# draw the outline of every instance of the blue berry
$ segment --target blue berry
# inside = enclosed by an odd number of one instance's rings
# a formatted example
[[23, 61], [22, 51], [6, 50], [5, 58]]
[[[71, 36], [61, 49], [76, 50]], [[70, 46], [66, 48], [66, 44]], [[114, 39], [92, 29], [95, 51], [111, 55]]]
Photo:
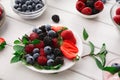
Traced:
[[120, 68], [120, 64], [116, 63], [114, 63], [110, 66], [118, 68], [119, 70]]
[[47, 46], [44, 48], [44, 52], [48, 55], [52, 52], [52, 48], [49, 46]]
[[30, 5], [28, 5], [27, 9], [31, 11], [32, 11], [33, 7]]
[[40, 0], [34, 0], [33, 2], [36, 4], [40, 3]]
[[37, 32], [37, 28], [34, 28], [32, 31], [36, 33]]
[[22, 11], [22, 10], [19, 6], [17, 9], [18, 11]]
[[17, 4], [15, 4], [14, 7], [16, 9], [20, 6]]
[[42, 8], [42, 4], [37, 4], [35, 7], [36, 10], [38, 10]]
[[54, 59], [55, 58], [54, 54], [49, 54], [51, 55], [47, 55], [47, 59]]
[[23, 5], [22, 6], [22, 10], [25, 12], [27, 9], [27, 5], [25, 4]]
[[33, 58], [36, 59], [38, 58], [40, 54], [39, 53], [35, 53], [34, 55], [33, 53]]
[[49, 66], [53, 66], [54, 64], [54, 60], [53, 59], [49, 59], [47, 62], [48, 67]]
[[40, 49], [39, 51], [39, 48], [34, 48], [33, 51], [33, 53], [39, 53]]
[[103, 3], [106, 3], [106, 0], [102, 0]]
[[26, 58], [32, 55], [29, 54], [26, 54], [25, 57]]
[[26, 3], [25, 3], [27, 6], [32, 4], [32, 2], [30, 1], [26, 1]]
[[42, 30], [41, 29], [37, 29], [37, 34], [41, 34], [42, 32]]
[[45, 25], [45, 27], [46, 31], [52, 30], [51, 29], [51, 25]]
[[21, 0], [15, 0], [16, 5], [17, 4], [21, 3]]
[[29, 64], [33, 64], [34, 62], [34, 58], [32, 56], [28, 56], [26, 59], [26, 62]]
[[53, 14], [52, 19], [55, 23], [59, 23], [60, 19], [58, 15], [54, 15]]
[[55, 35], [57, 35], [55, 31], [51, 30], [49, 31], [48, 32], [48, 36], [52, 37], [53, 38], [57, 36]]

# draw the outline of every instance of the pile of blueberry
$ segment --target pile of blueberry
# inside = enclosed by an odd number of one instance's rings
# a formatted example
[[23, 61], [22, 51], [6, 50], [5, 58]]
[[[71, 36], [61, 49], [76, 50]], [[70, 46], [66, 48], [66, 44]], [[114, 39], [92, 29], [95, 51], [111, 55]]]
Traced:
[[15, 3], [14, 8], [19, 11], [24, 12], [31, 12], [36, 11], [42, 8], [43, 6], [44, 8], [44, 4], [42, 0], [15, 0]]
[[24, 57], [27, 64], [34, 65], [36, 63], [42, 66], [55, 66], [60, 64], [62, 65], [64, 64], [64, 60], [63, 57], [62, 52], [59, 48], [58, 39], [58, 33], [51, 29], [51, 25], [42, 25], [41, 27], [33, 29], [32, 33], [28, 36], [28, 39], [30, 42], [36, 39], [40, 40], [40, 43], [36, 44], [29, 44], [25, 45], [25, 53]]

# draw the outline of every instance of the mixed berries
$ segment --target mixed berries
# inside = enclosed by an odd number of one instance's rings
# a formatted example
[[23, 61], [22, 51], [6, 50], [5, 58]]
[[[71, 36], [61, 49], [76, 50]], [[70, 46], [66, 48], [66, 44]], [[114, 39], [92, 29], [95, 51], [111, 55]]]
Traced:
[[96, 14], [102, 11], [104, 7], [104, 6], [103, 2], [100, 0], [78, 0], [76, 4], [76, 9], [83, 14], [87, 15], [91, 15]]
[[[29, 35], [25, 35], [23, 39], [22, 39], [24, 46], [24, 54], [22, 53], [23, 54], [22, 57], [23, 59], [20, 60], [24, 60], [27, 64], [31, 65], [35, 66], [33, 65], [45, 66], [49, 67], [53, 66], [62, 65], [64, 64], [64, 57], [65, 57], [70, 60], [73, 60], [77, 58], [78, 48], [76, 46], [76, 40], [72, 31], [67, 28], [63, 26], [55, 26], [47, 25], [43, 25], [38, 28], [33, 29], [31, 33]], [[24, 39], [26, 40], [23, 40]]]
[[120, 25], [120, 8], [119, 6], [116, 10], [115, 14], [117, 15], [113, 16], [113, 20], [114, 20], [116, 24]]
[[14, 9], [15, 9], [22, 12], [31, 12], [36, 11], [42, 8], [43, 6], [44, 8], [44, 4], [42, 0], [15, 0], [15, 2]]

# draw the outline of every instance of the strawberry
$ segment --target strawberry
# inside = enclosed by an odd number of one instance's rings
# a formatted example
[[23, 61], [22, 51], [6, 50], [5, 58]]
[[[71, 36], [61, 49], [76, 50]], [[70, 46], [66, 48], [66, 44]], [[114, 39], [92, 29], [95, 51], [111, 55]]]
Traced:
[[41, 48], [40, 51], [40, 56], [46, 56], [46, 55], [43, 48]]
[[0, 45], [5, 42], [5, 39], [4, 38], [0, 38]]
[[117, 7], [116, 14], [116, 15], [120, 15], [120, 6], [118, 9]]
[[113, 19], [119, 26], [120, 24], [120, 15], [117, 15], [113, 17]]
[[43, 48], [44, 48], [44, 42], [42, 41], [41, 40], [39, 44], [35, 44], [35, 47], [40, 49]]
[[76, 9], [81, 12], [82, 9], [85, 8], [85, 3], [84, 3], [81, 1], [77, 1], [76, 5]]
[[83, 8], [81, 12], [86, 15], [91, 15], [92, 13], [92, 9], [90, 7], [87, 7]]
[[77, 0], [85, 3], [87, 0]]
[[39, 35], [37, 33], [33, 32], [30, 34], [30, 40], [38, 39], [39, 37]]
[[63, 40], [62, 46], [61, 44], [60, 48], [62, 52], [65, 57], [71, 60], [75, 59], [77, 55], [78, 49], [75, 45], [75, 44], [70, 41], [66, 40], [64, 42]]
[[52, 42], [54, 47], [58, 47], [58, 40], [59, 39], [55, 38], [51, 40], [53, 41]]
[[55, 27], [57, 26], [53, 26], [50, 28], [56, 32], [60, 31], [61, 30], [65, 28], [63, 26], [59, 26]]
[[75, 44], [76, 44], [76, 40], [72, 31], [70, 30], [64, 30], [63, 32], [62, 30], [61, 36], [63, 39], [64, 40], [69, 40]]
[[47, 58], [44, 56], [39, 56], [37, 60], [38, 64], [42, 65], [43, 66], [47, 64]]
[[100, 11], [103, 10], [104, 6], [103, 2], [99, 0], [98, 1], [94, 3], [94, 5], [95, 9]]
[[34, 48], [34, 45], [33, 44], [29, 44], [25, 46], [25, 52], [28, 53], [32, 53]]

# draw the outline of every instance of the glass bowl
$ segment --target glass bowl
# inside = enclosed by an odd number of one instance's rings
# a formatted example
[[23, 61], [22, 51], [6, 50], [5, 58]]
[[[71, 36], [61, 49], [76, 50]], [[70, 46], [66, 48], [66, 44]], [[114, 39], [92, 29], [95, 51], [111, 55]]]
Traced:
[[2, 9], [3, 10], [2, 15], [0, 19], [0, 28], [1, 28], [5, 21], [5, 17], [6, 17], [4, 8], [1, 3], [0, 6]]
[[119, 25], [114, 21], [113, 17], [116, 16], [116, 11], [120, 6], [120, 1], [119, 1], [115, 3], [110, 10], [110, 15], [111, 19], [115, 26], [117, 26], [117, 27], [120, 31], [120, 25]]
[[21, 17], [25, 19], [34, 19], [42, 15], [44, 11], [45, 11], [47, 7], [47, 3], [46, 0], [39, 0], [43, 2], [43, 7], [37, 10], [30, 12], [32, 11], [21, 12], [23, 11], [18, 11], [18, 10], [14, 8], [15, 2], [15, 0], [11, 0], [11, 6], [14, 12], [20, 16]]
[[[118, 73], [117, 73], [113, 75], [110, 73], [106, 71], [103, 71], [103, 80], [120, 80], [119, 75], [118, 77]], [[120, 58], [116, 58], [112, 60], [107, 64], [107, 66], [111, 66], [113, 63], [117, 63], [120, 64]]]

